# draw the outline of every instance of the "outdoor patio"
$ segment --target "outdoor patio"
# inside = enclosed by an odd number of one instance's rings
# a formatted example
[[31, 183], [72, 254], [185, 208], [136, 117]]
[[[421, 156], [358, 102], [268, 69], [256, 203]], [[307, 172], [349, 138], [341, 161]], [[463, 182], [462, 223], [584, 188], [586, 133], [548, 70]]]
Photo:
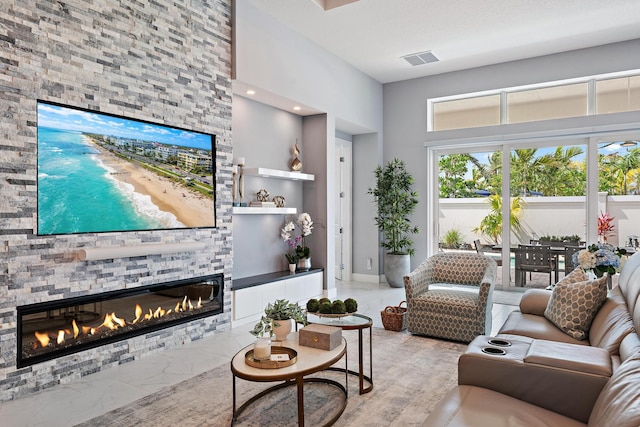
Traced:
[[[501, 290], [519, 292], [523, 292], [527, 289], [532, 288], [543, 289], [547, 287], [549, 283], [549, 276], [545, 273], [531, 273], [531, 278], [529, 278], [529, 273], [527, 272], [527, 276], [526, 285], [522, 287], [516, 286], [513, 283], [503, 286], [502, 277], [502, 271], [503, 267], [499, 266], [497, 270], [496, 289]], [[612, 277], [612, 287], [617, 286], [618, 280], [618, 273]], [[511, 278], [515, 277], [515, 270], [512, 266], [510, 276]], [[565, 274], [561, 273], [559, 275], [559, 281], [563, 278]], [[554, 279], [552, 277], [552, 283], [555, 283]]]

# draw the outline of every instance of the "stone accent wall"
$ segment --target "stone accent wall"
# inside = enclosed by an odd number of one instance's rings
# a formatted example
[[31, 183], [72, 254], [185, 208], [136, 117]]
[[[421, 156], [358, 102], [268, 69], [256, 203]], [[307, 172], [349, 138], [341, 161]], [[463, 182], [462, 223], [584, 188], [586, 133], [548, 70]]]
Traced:
[[[145, 354], [164, 348], [174, 347], [230, 327], [232, 247], [231, 230], [231, 175], [232, 153], [231, 126], [231, 0], [68, 0], [7, 0], [0, 9], [0, 401], [8, 400], [133, 360]], [[216, 202], [217, 228], [37, 237], [37, 128], [36, 99], [45, 100], [216, 135]], [[16, 306], [151, 284], [213, 273], [223, 273], [225, 278], [224, 314], [16, 370]], [[207, 248], [201, 252], [83, 262], [74, 257], [74, 250], [83, 247], [105, 247], [184, 241], [203, 241]]]

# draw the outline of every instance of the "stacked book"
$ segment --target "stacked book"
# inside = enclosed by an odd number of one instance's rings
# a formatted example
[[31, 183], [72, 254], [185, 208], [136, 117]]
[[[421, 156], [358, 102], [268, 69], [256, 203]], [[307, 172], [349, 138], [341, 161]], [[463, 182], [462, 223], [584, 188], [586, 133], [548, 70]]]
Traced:
[[250, 203], [250, 207], [276, 207], [275, 203], [274, 202], [264, 201], [251, 201]]

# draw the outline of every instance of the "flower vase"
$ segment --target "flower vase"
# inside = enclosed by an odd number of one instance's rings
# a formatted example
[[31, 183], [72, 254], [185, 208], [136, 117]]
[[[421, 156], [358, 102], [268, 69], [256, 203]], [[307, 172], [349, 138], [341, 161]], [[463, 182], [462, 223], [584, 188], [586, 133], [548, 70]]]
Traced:
[[291, 273], [295, 273], [296, 269], [296, 264], [294, 263], [289, 263], [291, 264], [288, 264], [290, 274]]
[[307, 258], [303, 258], [299, 259], [298, 264], [298, 270], [304, 270], [302, 271], [309, 270], [311, 267], [311, 258], [309, 257]]
[[266, 337], [258, 337], [254, 345], [254, 351], [253, 356], [255, 361], [262, 361], [269, 360], [271, 355], [271, 340]]

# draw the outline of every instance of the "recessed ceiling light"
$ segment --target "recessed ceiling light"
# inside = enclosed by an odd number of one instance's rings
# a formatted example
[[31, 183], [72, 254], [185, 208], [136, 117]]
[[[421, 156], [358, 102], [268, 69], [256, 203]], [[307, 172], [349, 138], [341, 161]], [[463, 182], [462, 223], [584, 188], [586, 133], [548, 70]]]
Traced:
[[255, 94], [255, 90], [252, 90], [250, 89], [246, 91], [246, 94], [250, 95], [254, 95]]
[[301, 107], [299, 106], [295, 106], [294, 105], [293, 110], [297, 111], [301, 110]]

